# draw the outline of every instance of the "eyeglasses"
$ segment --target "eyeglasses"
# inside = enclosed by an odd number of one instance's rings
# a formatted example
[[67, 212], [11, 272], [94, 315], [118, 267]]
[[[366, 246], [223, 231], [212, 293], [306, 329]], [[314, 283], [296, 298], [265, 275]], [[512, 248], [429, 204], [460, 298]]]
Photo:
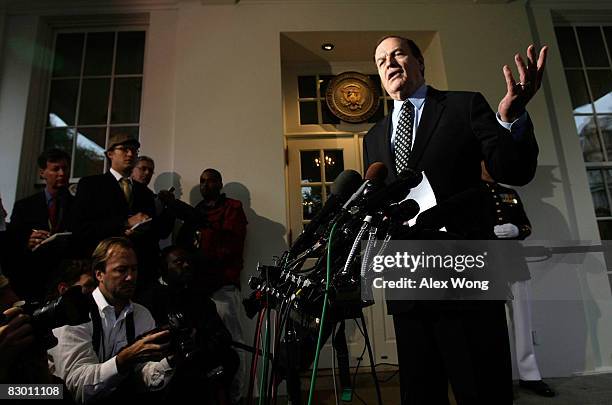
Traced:
[[135, 146], [121, 145], [113, 148], [113, 150], [118, 150], [124, 152], [131, 151], [136, 154], [139, 152], [139, 148]]

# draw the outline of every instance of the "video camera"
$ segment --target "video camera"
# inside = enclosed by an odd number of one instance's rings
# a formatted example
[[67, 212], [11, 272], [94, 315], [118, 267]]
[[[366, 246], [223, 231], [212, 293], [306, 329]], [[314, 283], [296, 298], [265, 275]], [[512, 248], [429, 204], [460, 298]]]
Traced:
[[183, 312], [179, 310], [169, 310], [167, 314], [168, 323], [160, 327], [154, 329], [138, 337], [137, 339], [167, 329], [170, 333], [169, 340], [171, 353], [180, 358], [185, 368], [190, 368], [192, 373], [206, 380], [222, 377], [225, 373], [224, 368], [217, 359], [216, 353], [209, 353], [202, 342], [203, 336], [197, 335], [207, 331], [197, 330], [193, 321]]

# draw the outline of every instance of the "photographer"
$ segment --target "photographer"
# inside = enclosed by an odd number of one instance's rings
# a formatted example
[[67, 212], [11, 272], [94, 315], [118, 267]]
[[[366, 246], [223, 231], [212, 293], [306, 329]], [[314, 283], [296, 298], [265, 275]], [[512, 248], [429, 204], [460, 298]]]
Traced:
[[167, 389], [166, 396], [179, 403], [181, 399], [189, 399], [196, 395], [201, 398], [203, 403], [225, 404], [230, 402], [228, 389], [238, 367], [239, 360], [237, 355], [230, 346], [232, 339], [217, 312], [215, 304], [210, 298], [199, 293], [193, 286], [193, 265], [187, 251], [179, 246], [169, 246], [163, 250], [160, 266], [161, 278], [147, 288], [147, 295], [143, 302], [152, 312], [158, 325], [168, 325], [172, 335], [173, 346], [183, 361], [177, 364], [176, 373]]
[[131, 301], [136, 286], [138, 262], [131, 242], [124, 238], [114, 237], [101, 241], [92, 255], [92, 265], [98, 284], [92, 295], [91, 321], [77, 326], [64, 326], [53, 331], [58, 340], [57, 346], [48, 351], [53, 363], [55, 375], [63, 379], [77, 403], [88, 403], [113, 396], [128, 398], [144, 391], [163, 390], [175, 371], [167, 359], [169, 331], [164, 331], [150, 334], [140, 339], [135, 338], [155, 328], [155, 322], [147, 309]]
[[83, 294], [89, 295], [95, 290], [98, 285], [97, 281], [93, 276], [91, 269], [91, 261], [86, 259], [65, 259], [60, 263], [58, 275], [55, 281], [50, 287], [46, 297], [47, 301], [53, 300], [64, 294], [70, 287], [79, 285]]

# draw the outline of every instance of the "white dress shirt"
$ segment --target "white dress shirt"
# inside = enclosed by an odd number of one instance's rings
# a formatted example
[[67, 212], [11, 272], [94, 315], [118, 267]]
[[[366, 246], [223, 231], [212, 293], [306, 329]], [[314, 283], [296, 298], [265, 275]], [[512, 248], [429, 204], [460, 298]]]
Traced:
[[[63, 380], [77, 403], [85, 403], [112, 393], [127, 376], [118, 373], [116, 362], [116, 354], [127, 345], [126, 328], [126, 316], [132, 312], [136, 337], [154, 328], [155, 322], [149, 311], [143, 306], [130, 302], [116, 317], [114, 307], [109, 304], [97, 287], [93, 294], [102, 323], [100, 347], [97, 356], [93, 346], [93, 325], [91, 321], [77, 326], [66, 326], [54, 329], [53, 333], [58, 340], [58, 345], [48, 351], [51, 372]], [[152, 391], [163, 389], [175, 371], [164, 358], [161, 362], [147, 362], [138, 366], [134, 375], [143, 390]]]

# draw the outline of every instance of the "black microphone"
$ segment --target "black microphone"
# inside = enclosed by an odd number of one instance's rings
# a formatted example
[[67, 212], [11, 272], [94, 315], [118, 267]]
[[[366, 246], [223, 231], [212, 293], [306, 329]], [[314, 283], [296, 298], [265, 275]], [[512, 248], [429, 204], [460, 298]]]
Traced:
[[383, 186], [389, 171], [382, 162], [373, 162], [368, 168], [365, 175], [363, 184], [355, 192], [346, 202], [343, 207], [344, 210], [348, 209], [353, 203], [361, 197], [371, 193], [379, 189]]
[[291, 250], [294, 254], [305, 245], [312, 242], [317, 235], [320, 226], [329, 222], [342, 207], [342, 206], [359, 187], [362, 182], [361, 174], [353, 170], [345, 170], [338, 175], [331, 187], [331, 192], [325, 204], [310, 222], [305, 227], [303, 231], [293, 244]]
[[363, 207], [367, 212], [371, 212], [380, 208], [385, 204], [400, 201], [404, 199], [407, 196], [410, 189], [415, 187], [421, 183], [423, 177], [422, 173], [410, 169], [406, 169], [399, 173], [397, 180], [396, 180], [383, 188], [370, 194], [365, 200]]
[[398, 205], [394, 206], [390, 214], [392, 220], [399, 223], [403, 223], [408, 221], [412, 219], [418, 214], [419, 214], [420, 208], [419, 204], [413, 199], [408, 199], [401, 201]]

